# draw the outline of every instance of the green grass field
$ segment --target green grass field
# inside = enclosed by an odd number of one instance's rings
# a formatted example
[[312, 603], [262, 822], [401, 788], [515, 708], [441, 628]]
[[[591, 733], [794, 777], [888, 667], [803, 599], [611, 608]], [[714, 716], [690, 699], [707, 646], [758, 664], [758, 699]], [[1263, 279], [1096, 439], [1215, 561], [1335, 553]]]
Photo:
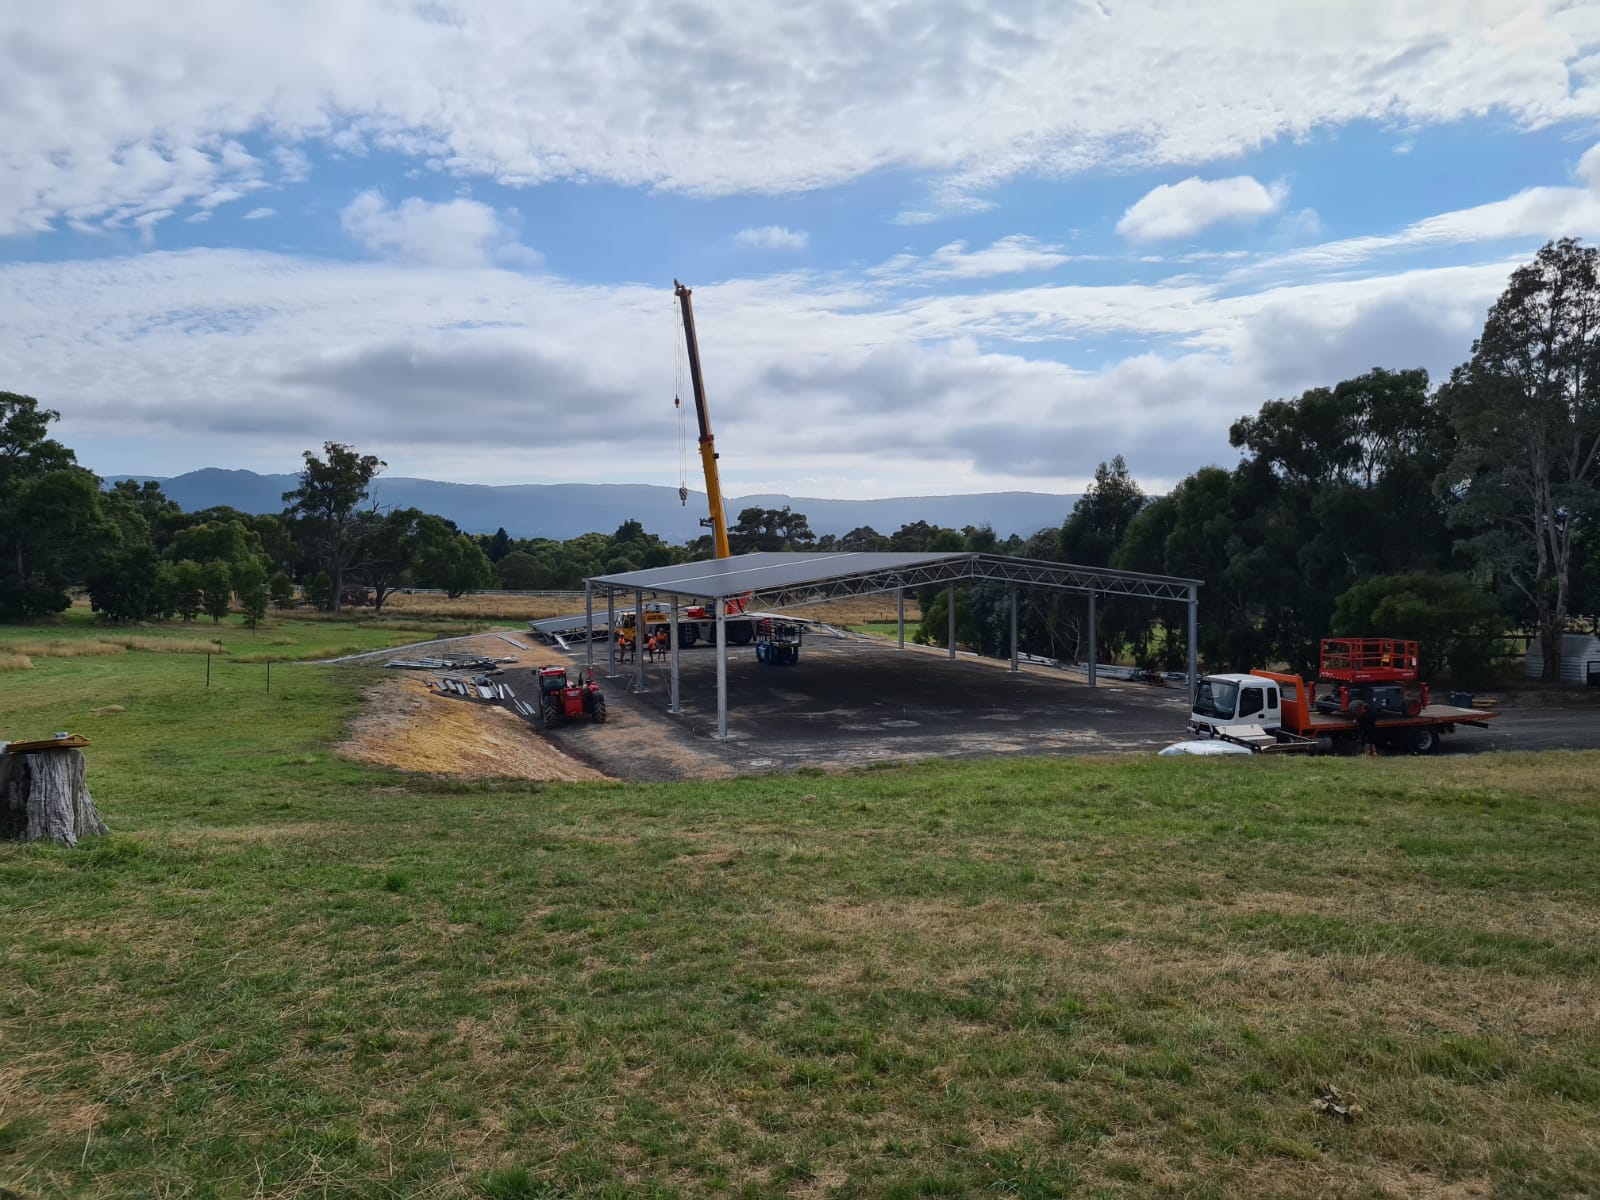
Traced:
[[[86, 732], [91, 786], [113, 834], [77, 849], [0, 845], [0, 1185], [24, 1197], [1107, 1196], [1580, 1197], [1600, 1189], [1600, 754], [1357, 760], [1047, 759], [749, 779], [708, 785], [462, 785], [359, 768], [329, 753], [368, 675], [308, 665], [244, 666], [187, 653], [129, 652], [43, 659], [0, 676], [0, 738]], [[286, 653], [417, 636], [318, 623], [276, 625], [253, 640]], [[73, 625], [0, 631], [6, 645], [97, 636]], [[1353, 1095], [1364, 1114], [1349, 1123], [1311, 1108], [1328, 1085]]]

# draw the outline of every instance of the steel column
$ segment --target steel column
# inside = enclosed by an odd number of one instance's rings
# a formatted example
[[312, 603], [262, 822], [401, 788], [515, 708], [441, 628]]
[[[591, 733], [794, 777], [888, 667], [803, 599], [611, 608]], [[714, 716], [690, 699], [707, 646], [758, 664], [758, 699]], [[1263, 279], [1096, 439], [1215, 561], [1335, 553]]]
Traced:
[[592, 581], [585, 579], [585, 609], [586, 647], [586, 666], [591, 673], [594, 665], [593, 636], [593, 590]]
[[1092, 688], [1097, 686], [1097, 658], [1098, 654], [1096, 620], [1096, 596], [1095, 592], [1089, 592], [1088, 600], [1088, 685]]
[[1009, 608], [1010, 657], [1010, 670], [1016, 673], [1019, 669], [1018, 632], [1018, 599], [1016, 586], [1011, 584], [1008, 588]]
[[1191, 584], [1188, 590], [1187, 613], [1188, 686], [1190, 704], [1193, 705], [1197, 688], [1197, 587]]
[[903, 651], [905, 647], [905, 589], [901, 586], [897, 591], [898, 610], [897, 614], [898, 628], [898, 648]]
[[646, 690], [644, 668], [645, 659], [644, 642], [646, 624], [642, 589], [635, 589], [635, 629], [634, 638], [635, 660], [634, 684], [633, 690], [640, 695]]
[[679, 598], [677, 593], [672, 593], [670, 597], [671, 602], [669, 636], [671, 665], [670, 672], [670, 698], [669, 713], [680, 714], [679, 663]]
[[956, 657], [956, 645], [955, 641], [956, 627], [956, 612], [955, 587], [953, 583], [947, 586], [948, 632], [948, 658], [953, 661]]
[[726, 621], [726, 600], [719, 596], [716, 600], [716, 654], [718, 733], [719, 739], [725, 741], [727, 737], [727, 715], [726, 678], [727, 656]]
[[606, 676], [608, 680], [617, 678], [616, 646], [616, 615], [615, 592], [608, 587], [607, 592], [607, 671]]

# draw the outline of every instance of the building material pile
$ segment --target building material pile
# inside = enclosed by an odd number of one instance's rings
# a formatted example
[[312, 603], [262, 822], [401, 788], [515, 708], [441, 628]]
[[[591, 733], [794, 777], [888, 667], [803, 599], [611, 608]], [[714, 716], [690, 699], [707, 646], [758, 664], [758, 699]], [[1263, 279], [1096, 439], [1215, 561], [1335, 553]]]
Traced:
[[499, 659], [480, 655], [443, 655], [434, 657], [423, 657], [407, 659], [392, 659], [385, 664], [386, 668], [419, 670], [500, 673], [503, 664], [517, 662], [516, 656], [507, 656]]

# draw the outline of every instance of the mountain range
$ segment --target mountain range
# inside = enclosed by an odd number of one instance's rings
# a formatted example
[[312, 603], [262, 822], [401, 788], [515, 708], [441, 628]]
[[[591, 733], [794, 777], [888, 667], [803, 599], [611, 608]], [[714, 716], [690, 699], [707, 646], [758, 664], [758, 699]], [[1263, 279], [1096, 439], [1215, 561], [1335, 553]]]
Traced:
[[[373, 484], [371, 498], [383, 508], [413, 507], [451, 519], [466, 533], [491, 533], [503, 526], [512, 537], [571, 538], [591, 531], [610, 533], [631, 518], [669, 542], [687, 542], [703, 533], [698, 521], [706, 511], [705, 494], [693, 491], [682, 505], [675, 489], [653, 485], [603, 484], [481, 485], [381, 475]], [[846, 500], [764, 494], [726, 498], [730, 524], [745, 507], [782, 508], [805, 514], [814, 533], [841, 535], [865, 525], [887, 535], [915, 521], [959, 529], [988, 523], [1001, 538], [1016, 533], [1026, 537], [1046, 527], [1059, 527], [1070, 513], [1077, 496], [1022, 492]], [[224, 505], [249, 513], [279, 513], [283, 508], [282, 494], [298, 485], [296, 474], [260, 474], [246, 470], [207, 468], [172, 477], [124, 476], [119, 478], [158, 480], [164, 493], [188, 512]]]

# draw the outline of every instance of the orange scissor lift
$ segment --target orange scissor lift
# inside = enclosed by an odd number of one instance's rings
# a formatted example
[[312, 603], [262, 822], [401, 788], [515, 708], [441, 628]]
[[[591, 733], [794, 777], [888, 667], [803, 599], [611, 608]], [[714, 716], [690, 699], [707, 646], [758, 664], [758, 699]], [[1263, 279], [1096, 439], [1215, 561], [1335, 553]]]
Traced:
[[1413, 697], [1405, 695], [1404, 684], [1418, 682], [1420, 673], [1418, 643], [1413, 640], [1369, 637], [1365, 638], [1325, 638], [1320, 641], [1318, 683], [1330, 685], [1330, 693], [1319, 699], [1317, 706], [1322, 711], [1349, 712], [1352, 703], [1370, 703], [1376, 700], [1380, 707], [1414, 717], [1429, 704], [1428, 684], [1419, 682], [1419, 696]]

